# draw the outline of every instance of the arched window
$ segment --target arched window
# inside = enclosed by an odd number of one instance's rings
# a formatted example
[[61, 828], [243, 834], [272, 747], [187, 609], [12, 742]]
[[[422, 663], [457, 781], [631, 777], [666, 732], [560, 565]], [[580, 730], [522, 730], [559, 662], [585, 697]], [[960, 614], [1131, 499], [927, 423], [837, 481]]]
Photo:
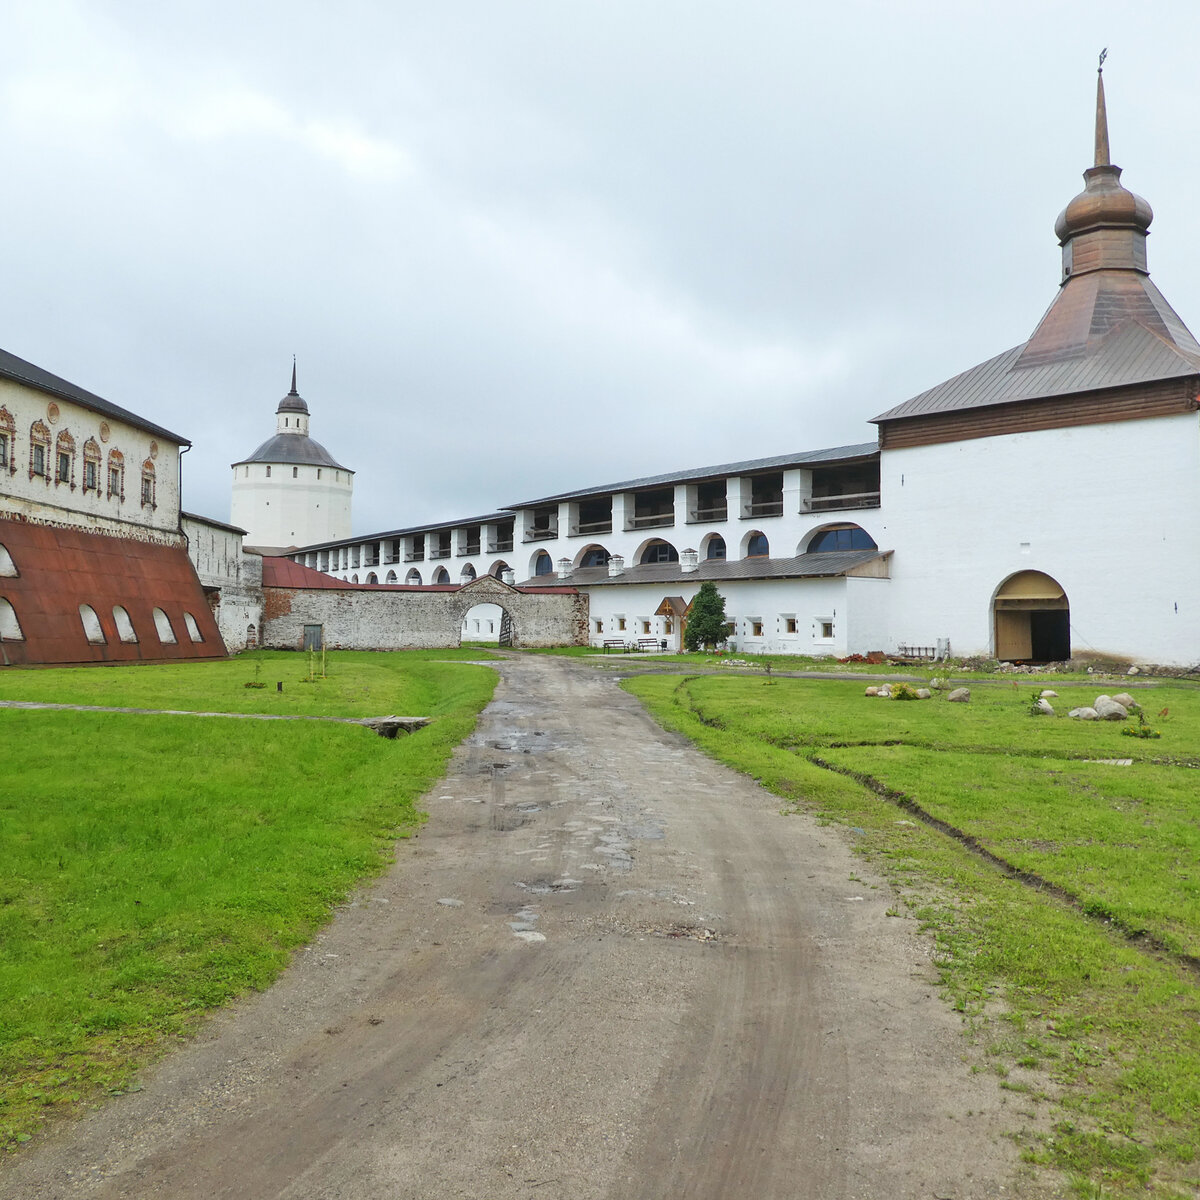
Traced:
[[112, 613], [120, 641], [124, 643], [137, 643], [138, 639], [127, 610], [119, 604], [113, 607]]
[[84, 467], [83, 482], [84, 491], [99, 492], [102, 455], [99, 443], [93, 438], [89, 437], [84, 445], [83, 452]]
[[398, 581], [397, 573], [393, 570], [389, 570], [384, 581], [388, 584], [396, 584]]
[[200, 643], [204, 640], [194, 616], [190, 612], [184, 611], [184, 623], [191, 641], [195, 643]]
[[707, 542], [705, 553], [706, 559], [712, 561], [722, 561], [726, 559], [727, 553], [727, 548], [724, 538], [717, 534], [710, 536]]
[[63, 430], [57, 436], [55, 444], [55, 484], [65, 484], [72, 489], [75, 487], [74, 472], [76, 449], [76, 443], [69, 431]]
[[553, 573], [553, 562], [550, 555], [545, 551], [539, 551], [535, 558], [533, 575], [536, 577], [542, 577], [547, 576]]
[[12, 605], [7, 599], [0, 597], [0, 641], [24, 641], [24, 636], [15, 611]]
[[48, 484], [50, 477], [49, 461], [50, 447], [50, 431], [48, 426], [39, 419], [32, 424], [30, 430], [30, 457], [29, 478], [42, 477]]
[[147, 458], [142, 464], [141, 479], [141, 506], [152, 508], [156, 507], [156, 485], [155, 468], [151, 459]]
[[15, 457], [16, 437], [16, 424], [14, 418], [5, 406], [0, 405], [0, 473], [13, 474], [16, 469]]
[[9, 552], [6, 547], [0, 544], [0, 577], [18, 577], [19, 573], [13, 560]]
[[643, 564], [671, 563], [679, 561], [678, 551], [669, 543], [662, 540], [655, 540], [648, 544], [643, 551], [639, 561]]
[[500, 560], [492, 566], [489, 572], [491, 576], [498, 579], [502, 578], [505, 571], [509, 569], [508, 565], [504, 560]]
[[368, 572], [365, 582], [368, 584], [378, 584], [378, 578], [376, 572]]
[[253, 649], [258, 643], [258, 633], [255, 625], [252, 623], [247, 626], [246, 635], [246, 645], [247, 649]]
[[759, 531], [755, 531], [747, 535], [745, 557], [765, 557], [769, 555], [769, 541], [765, 534]]
[[423, 582], [420, 571], [415, 568], [411, 568], [406, 576], [405, 583], [410, 586], [421, 586]]
[[118, 449], [111, 449], [108, 454], [107, 477], [107, 498], [117, 498], [119, 502], [124, 500], [124, 482], [125, 468], [123, 455]]
[[97, 614], [90, 605], [83, 603], [78, 606], [78, 610], [86, 638], [91, 645], [106, 645], [106, 639]]
[[166, 613], [160, 608], [155, 607], [153, 611], [153, 618], [158, 639], [163, 644], [176, 644], [177, 639], [170, 621]]
[[826, 529], [816, 534], [808, 545], [806, 553], [816, 553], [855, 550], [878, 549], [875, 541], [858, 525], [848, 525]]
[[611, 557], [610, 553], [603, 546], [593, 546], [586, 549], [579, 563], [580, 568], [595, 567], [606, 567]]
[[357, 573], [354, 573], [351, 577], [349, 581], [357, 585], [359, 581]]
[[469, 563], [463, 565], [463, 567], [460, 573], [460, 583], [467, 583], [473, 581], [476, 577], [476, 572], [473, 566]]
[[435, 573], [432, 582], [436, 585], [450, 584], [450, 577], [448, 571], [443, 567], [438, 567]]

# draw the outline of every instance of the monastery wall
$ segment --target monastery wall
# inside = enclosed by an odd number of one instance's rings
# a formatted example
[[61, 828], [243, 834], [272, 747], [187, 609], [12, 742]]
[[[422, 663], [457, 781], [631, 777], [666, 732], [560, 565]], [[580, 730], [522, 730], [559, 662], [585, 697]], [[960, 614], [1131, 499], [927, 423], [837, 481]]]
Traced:
[[992, 601], [1003, 582], [1017, 571], [1043, 571], [1063, 587], [1070, 605], [1071, 653], [1098, 652], [1165, 664], [1190, 665], [1200, 661], [1200, 561], [1194, 551], [1200, 540], [1200, 432], [1195, 414], [1015, 434], [883, 452], [881, 469], [886, 521], [876, 537], [893, 551], [890, 634], [899, 642], [933, 645], [938, 637], [949, 637], [954, 654], [993, 654]]
[[232, 654], [258, 644], [263, 615], [262, 556], [243, 550], [243, 533], [228, 526], [184, 513], [181, 524], [188, 541], [188, 552], [206, 594], [226, 648]]

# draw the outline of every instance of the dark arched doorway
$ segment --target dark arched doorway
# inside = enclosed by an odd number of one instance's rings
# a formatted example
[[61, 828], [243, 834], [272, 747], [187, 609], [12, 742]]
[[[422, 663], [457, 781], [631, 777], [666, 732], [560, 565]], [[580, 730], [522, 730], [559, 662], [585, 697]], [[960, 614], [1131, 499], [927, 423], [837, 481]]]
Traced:
[[1039, 571], [1022, 571], [1008, 578], [997, 591], [993, 603], [995, 657], [1004, 661], [1041, 662], [1063, 661], [1071, 657], [1069, 602], [1064, 590], [1053, 578]]

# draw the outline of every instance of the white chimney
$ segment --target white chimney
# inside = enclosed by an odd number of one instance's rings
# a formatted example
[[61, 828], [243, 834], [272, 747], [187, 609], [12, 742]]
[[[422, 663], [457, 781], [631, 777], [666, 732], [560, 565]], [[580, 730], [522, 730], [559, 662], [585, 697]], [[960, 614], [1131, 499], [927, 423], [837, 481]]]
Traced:
[[511, 568], [507, 567], [502, 570], [501, 579], [504, 584], [511, 586], [515, 585], [515, 571]]
[[563, 557], [557, 560], [557, 574], [560, 579], [564, 579], [570, 576], [572, 569], [572, 564], [570, 558]]
[[688, 573], [695, 572], [698, 567], [699, 556], [697, 550], [688, 548], [680, 552], [680, 568], [682, 573]]
[[608, 562], [608, 574], [611, 578], [623, 574], [625, 563], [624, 557], [620, 555], [612, 555]]

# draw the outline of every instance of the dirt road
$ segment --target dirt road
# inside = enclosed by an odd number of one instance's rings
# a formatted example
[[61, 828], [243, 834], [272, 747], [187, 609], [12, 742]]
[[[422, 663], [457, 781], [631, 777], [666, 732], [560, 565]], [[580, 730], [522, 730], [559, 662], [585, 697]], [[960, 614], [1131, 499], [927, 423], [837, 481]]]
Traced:
[[[1032, 1184], [1015, 1182], [1016, 1150], [1001, 1134], [1024, 1125], [1019, 1098], [1000, 1090], [992, 1076], [969, 1073], [957, 1018], [937, 998], [926, 944], [907, 921], [885, 916], [893, 897], [845, 847], [844, 834], [803, 817], [782, 817], [772, 796], [660, 730], [613, 681], [570, 661], [529, 657], [503, 663], [497, 697], [427, 803], [431, 818], [417, 840], [400, 845], [396, 868], [341, 913], [274, 988], [216, 1017], [197, 1041], [146, 1074], [144, 1091], [121, 1098], [0, 1172], [4, 1197], [404, 1200], [570, 1197], [574, 1200], [974, 1198], [1034, 1194]], [[364, 754], [385, 747], [364, 736]]]

